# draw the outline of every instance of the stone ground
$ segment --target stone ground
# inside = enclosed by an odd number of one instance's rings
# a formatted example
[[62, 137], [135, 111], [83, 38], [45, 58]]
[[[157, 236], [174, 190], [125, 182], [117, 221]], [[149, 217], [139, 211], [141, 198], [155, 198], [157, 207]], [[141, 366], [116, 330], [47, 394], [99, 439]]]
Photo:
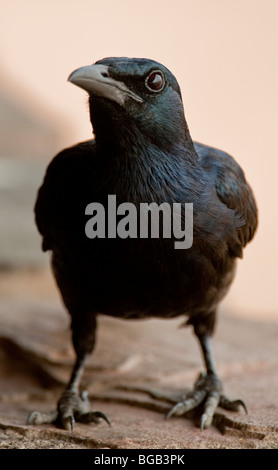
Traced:
[[83, 378], [82, 386], [88, 391], [93, 407], [106, 413], [112, 422], [110, 427], [104, 422], [97, 425], [85, 425], [77, 423], [73, 433], [49, 425], [33, 426], [25, 424], [29, 413], [35, 410], [47, 411], [55, 408], [55, 404], [69, 376], [74, 356], [70, 344], [69, 320], [61, 304], [54, 284], [48, 269], [13, 269], [0, 272], [0, 449], [86, 449], [90, 448], [133, 449], [278, 449], [278, 402], [277, 398], [278, 382], [278, 322], [252, 320], [221, 311], [214, 341], [214, 351], [219, 373], [229, 397], [245, 399], [249, 412], [248, 416], [242, 411], [234, 413], [219, 409], [212, 427], [204, 431], [198, 429], [198, 416], [174, 417], [167, 421], [163, 418], [171, 405], [162, 399], [150, 397], [144, 390], [163, 391], [178, 400], [191, 386], [202, 368], [201, 356], [198, 345], [189, 328], [179, 328], [182, 319], [166, 320], [125, 321], [104, 317], [99, 317], [98, 342]]

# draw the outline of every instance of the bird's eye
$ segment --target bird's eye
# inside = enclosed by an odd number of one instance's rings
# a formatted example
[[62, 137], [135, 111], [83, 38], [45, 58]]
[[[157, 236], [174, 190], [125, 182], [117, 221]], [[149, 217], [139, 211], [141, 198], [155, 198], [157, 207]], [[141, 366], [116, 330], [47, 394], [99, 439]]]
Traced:
[[153, 71], [146, 79], [145, 83], [148, 89], [154, 92], [159, 92], [163, 89], [165, 82], [163, 74], [159, 71]]

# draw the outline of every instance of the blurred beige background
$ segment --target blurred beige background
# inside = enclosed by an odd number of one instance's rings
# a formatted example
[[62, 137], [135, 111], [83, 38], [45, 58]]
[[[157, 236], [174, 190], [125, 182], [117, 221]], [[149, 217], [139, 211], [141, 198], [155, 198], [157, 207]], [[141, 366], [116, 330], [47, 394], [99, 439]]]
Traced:
[[77, 67], [91, 63], [106, 56], [148, 57], [160, 61], [174, 73], [181, 86], [187, 120], [193, 139], [219, 147], [234, 155], [243, 168], [254, 190], [260, 213], [260, 226], [254, 241], [246, 249], [243, 261], [239, 261], [237, 277], [223, 307], [237, 315], [243, 314], [262, 319], [278, 319], [277, 275], [278, 255], [277, 247], [278, 231], [276, 197], [278, 164], [276, 155], [277, 151], [278, 72], [277, 54], [278, 44], [278, 0], [175, 0], [167, 1], [97, 0], [23, 0], [2, 0], [0, 20], [0, 225], [0, 267], [45, 266], [48, 256], [40, 252], [40, 239], [34, 226], [32, 210], [37, 188], [40, 184], [47, 163], [61, 148], [91, 137], [86, 94], [67, 82], [68, 75]]

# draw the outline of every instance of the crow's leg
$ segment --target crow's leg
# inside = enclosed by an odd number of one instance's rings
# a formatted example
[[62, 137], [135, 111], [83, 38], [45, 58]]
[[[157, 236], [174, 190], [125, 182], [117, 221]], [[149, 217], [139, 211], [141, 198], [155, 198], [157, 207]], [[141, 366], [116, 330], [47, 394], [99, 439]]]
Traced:
[[32, 412], [28, 419], [28, 424], [56, 423], [68, 430], [73, 430], [74, 422], [77, 421], [84, 423], [98, 423], [102, 418], [110, 425], [108, 417], [103, 413], [99, 411], [90, 411], [90, 404], [85, 390], [79, 395], [79, 387], [82, 375], [88, 355], [92, 352], [95, 342], [96, 319], [94, 314], [87, 315], [72, 316], [72, 339], [77, 358], [69, 381], [57, 404], [57, 410], [49, 413]]
[[225, 397], [222, 393], [223, 388], [220, 380], [216, 372], [213, 360], [210, 343], [210, 334], [199, 334], [195, 330], [200, 343], [206, 368], [206, 373], [202, 373], [197, 380], [195, 384], [194, 389], [187, 394], [183, 401], [179, 402], [171, 409], [167, 415], [168, 418], [173, 415], [182, 415], [200, 405], [203, 406], [203, 412], [201, 418], [201, 429], [207, 428], [211, 425], [215, 411], [218, 406], [229, 410], [238, 411], [241, 405], [247, 413], [247, 408], [242, 400], [236, 400], [232, 401]]

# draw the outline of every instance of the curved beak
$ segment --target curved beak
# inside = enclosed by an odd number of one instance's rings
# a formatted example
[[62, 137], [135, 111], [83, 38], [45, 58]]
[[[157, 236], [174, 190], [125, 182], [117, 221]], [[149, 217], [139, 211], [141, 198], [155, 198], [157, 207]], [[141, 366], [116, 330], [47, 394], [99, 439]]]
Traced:
[[114, 101], [123, 106], [127, 97], [129, 97], [138, 102], [143, 102], [143, 99], [131, 90], [121, 81], [119, 81], [109, 76], [109, 67], [101, 64], [94, 64], [92, 65], [86, 66], [79, 68], [70, 74], [67, 80], [90, 93], [89, 94], [103, 97]]

